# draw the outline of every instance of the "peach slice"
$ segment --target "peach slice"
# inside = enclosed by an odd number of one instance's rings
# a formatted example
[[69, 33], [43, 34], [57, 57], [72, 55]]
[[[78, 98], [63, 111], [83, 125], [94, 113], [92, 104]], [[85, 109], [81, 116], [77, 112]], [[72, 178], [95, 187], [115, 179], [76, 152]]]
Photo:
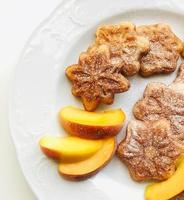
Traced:
[[183, 191], [184, 191], [184, 159], [183, 157], [181, 161], [180, 161], [176, 171], [173, 176], [172, 176], [167, 180], [159, 183], [155, 183], [147, 186], [145, 192], [145, 194], [146, 200], [167, 200], [175, 196]]
[[101, 140], [88, 140], [75, 137], [60, 137], [50, 136], [46, 135], [41, 138], [39, 142], [41, 148], [44, 153], [51, 158], [60, 160], [63, 162], [69, 162], [80, 161], [90, 157], [91, 156], [95, 153], [102, 147], [103, 141]]
[[100, 150], [91, 157], [85, 160], [79, 162], [69, 163], [63, 163], [61, 162], [58, 167], [58, 170], [61, 175], [68, 179], [75, 180], [82, 180], [90, 177], [98, 172], [109, 163], [113, 156], [115, 152], [116, 148], [116, 142], [115, 138], [109, 138], [104, 140], [103, 144]]
[[68, 133], [82, 138], [93, 139], [99, 139], [107, 137], [111, 137], [116, 135], [119, 133], [123, 126], [123, 122], [125, 121], [125, 114], [121, 109], [117, 109], [101, 112], [90, 112], [70, 106], [63, 108], [60, 112], [60, 120], [63, 126]]

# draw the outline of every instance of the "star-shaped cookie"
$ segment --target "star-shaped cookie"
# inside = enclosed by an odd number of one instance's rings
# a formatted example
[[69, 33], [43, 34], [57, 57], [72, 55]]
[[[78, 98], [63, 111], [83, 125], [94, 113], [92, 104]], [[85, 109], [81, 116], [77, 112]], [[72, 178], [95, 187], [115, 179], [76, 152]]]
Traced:
[[95, 51], [86, 52], [81, 54], [79, 60], [78, 64], [70, 66], [66, 69], [66, 74], [68, 78], [72, 81], [73, 85], [72, 91], [73, 95], [81, 98], [85, 108], [87, 111], [91, 111], [95, 110], [100, 103], [109, 104], [113, 102], [115, 93], [119, 93], [124, 92], [128, 90], [130, 85], [129, 81], [121, 74], [119, 68], [115, 67], [110, 61], [110, 54], [108, 46], [104, 45], [100, 45]]
[[90, 51], [95, 47], [95, 48], [99, 46], [104, 44], [108, 46], [110, 50], [110, 59], [111, 63], [117, 67], [117, 66], [121, 69], [121, 73], [122, 73], [126, 76], [131, 76], [135, 74], [139, 71], [140, 67], [140, 59], [143, 54], [147, 52], [148, 52], [150, 44], [147, 38], [138, 35], [136, 31], [136, 28], [134, 24], [130, 22], [123, 22], [117, 25], [107, 25], [101, 26], [97, 29], [96, 34], [96, 39], [92, 46], [87, 50]]
[[149, 76], [154, 74], [163, 73], [169, 73], [173, 72], [176, 68], [178, 59], [183, 47], [182, 41], [173, 33], [169, 25], [165, 24], [155, 24], [153, 25], [145, 25], [137, 27], [136, 31], [140, 36], [144, 36], [145, 37], [149, 40], [150, 44], [150, 49], [148, 53], [142, 56], [141, 61], [140, 73], [144, 76]]
[[152, 122], [148, 121], [149, 122], [143, 122], [139, 120], [132, 120], [128, 125], [125, 139], [119, 144], [118, 148], [117, 153], [119, 157], [127, 166], [129, 170], [130, 174], [133, 179], [137, 181], [154, 180], [164, 180], [170, 177], [174, 173], [176, 164], [179, 158], [180, 154], [180, 149], [174, 142], [170, 134], [171, 130], [170, 128], [170, 124], [166, 119], [162, 119], [157, 121]]
[[138, 119], [144, 121], [152, 121], [162, 119], [166, 119], [170, 122], [172, 131], [171, 134], [173, 138], [180, 147], [184, 149], [184, 62], [180, 67], [177, 77], [173, 83], [172, 83], [168, 86], [164, 84], [160, 83], [152, 83], [148, 84], [145, 90], [143, 98], [136, 103], [133, 109], [134, 116]]

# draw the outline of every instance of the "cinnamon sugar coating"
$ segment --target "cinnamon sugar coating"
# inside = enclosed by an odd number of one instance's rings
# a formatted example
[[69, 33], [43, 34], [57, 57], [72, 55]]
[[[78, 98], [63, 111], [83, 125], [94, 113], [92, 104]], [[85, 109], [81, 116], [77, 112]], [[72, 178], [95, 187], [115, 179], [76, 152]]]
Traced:
[[148, 84], [145, 90], [143, 98], [136, 103], [133, 109], [134, 116], [138, 119], [144, 121], [152, 121], [161, 119], [165, 118], [166, 119], [170, 122], [172, 131], [171, 134], [174, 140], [183, 150], [184, 148], [184, 64], [182, 64], [179, 70], [178, 75], [174, 82], [167, 86], [165, 84], [159, 83], [152, 83]]
[[66, 74], [68, 78], [72, 81], [73, 85], [72, 92], [74, 96], [81, 97], [83, 103], [86, 110], [91, 111], [95, 110], [100, 103], [109, 104], [113, 103], [115, 93], [119, 93], [124, 92], [128, 90], [130, 85], [129, 81], [121, 74], [119, 69], [112, 65], [109, 61], [109, 55], [110, 57], [109, 49], [106, 45], [102, 45], [94, 51], [83, 53], [80, 56], [78, 64], [70, 66], [66, 69]]
[[169, 25], [165, 24], [155, 24], [153, 25], [146, 25], [140, 26], [136, 29], [138, 34], [145, 37], [149, 39], [150, 45], [150, 49], [148, 53], [144, 55], [141, 59], [141, 64], [140, 71], [143, 76], [149, 76], [154, 74], [163, 73], [169, 73], [173, 72], [176, 68], [178, 59], [183, 47], [182, 41], [173, 33]]
[[129, 123], [127, 127], [126, 138], [119, 144], [118, 148], [117, 153], [119, 157], [127, 166], [129, 170], [130, 174], [133, 179], [137, 181], [154, 180], [164, 180], [170, 177], [174, 172], [176, 163], [180, 155], [180, 151], [179, 147], [175, 144], [170, 136], [170, 123], [166, 120], [162, 119], [157, 121], [151, 122], [144, 122], [137, 120], [133, 120]]
[[122, 73], [126, 76], [131, 76], [135, 74], [139, 71], [140, 67], [140, 60], [141, 56], [149, 50], [149, 40], [144, 37], [138, 35], [136, 31], [136, 28], [134, 24], [130, 22], [123, 22], [117, 25], [107, 25], [101, 26], [97, 29], [96, 34], [96, 39], [92, 46], [88, 49], [88, 52], [92, 50], [100, 45], [104, 45], [104, 44], [108, 46], [110, 50], [110, 62], [117, 67], [119, 67]]

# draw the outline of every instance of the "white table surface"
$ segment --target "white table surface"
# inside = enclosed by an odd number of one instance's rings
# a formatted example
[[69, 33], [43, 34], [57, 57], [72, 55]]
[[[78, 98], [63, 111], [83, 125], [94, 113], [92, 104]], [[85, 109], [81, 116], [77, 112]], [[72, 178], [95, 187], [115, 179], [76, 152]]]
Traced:
[[8, 96], [10, 85], [11, 77], [16, 65], [18, 58], [23, 47], [30, 35], [33, 31], [53, 10], [62, 0], [0, 0], [0, 199], [3, 200], [36, 200], [36, 199], [26, 182], [23, 176], [16, 158], [15, 149], [11, 138], [10, 131], [8, 125]]

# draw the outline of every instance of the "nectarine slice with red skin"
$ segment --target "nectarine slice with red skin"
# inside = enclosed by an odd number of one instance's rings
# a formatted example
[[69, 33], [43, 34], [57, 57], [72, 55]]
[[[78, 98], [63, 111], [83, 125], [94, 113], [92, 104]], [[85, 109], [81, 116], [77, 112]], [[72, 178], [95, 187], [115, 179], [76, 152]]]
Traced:
[[67, 179], [74, 180], [83, 180], [92, 176], [96, 174], [97, 173], [111, 161], [116, 150], [117, 142], [116, 144], [116, 139], [113, 137], [105, 139], [102, 146], [101, 149], [94, 154], [94, 155], [87, 159], [79, 162], [68, 163], [64, 163], [60, 162], [58, 168], [59, 173]]
[[116, 136], [119, 133], [123, 126], [123, 124], [125, 120], [125, 114], [121, 109], [107, 110], [109, 111], [99, 112], [90, 112], [70, 106], [63, 108], [60, 112], [60, 119], [61, 123], [65, 129], [69, 134], [88, 139], [100, 139], [108, 137]]
[[76, 137], [68, 136], [70, 137], [60, 137], [45, 135], [40, 139], [39, 143], [42, 150], [48, 157], [58, 160], [60, 160], [63, 162], [71, 162], [80, 161], [85, 159], [88, 158], [94, 154], [102, 147], [103, 141], [101, 140], [88, 140]]

